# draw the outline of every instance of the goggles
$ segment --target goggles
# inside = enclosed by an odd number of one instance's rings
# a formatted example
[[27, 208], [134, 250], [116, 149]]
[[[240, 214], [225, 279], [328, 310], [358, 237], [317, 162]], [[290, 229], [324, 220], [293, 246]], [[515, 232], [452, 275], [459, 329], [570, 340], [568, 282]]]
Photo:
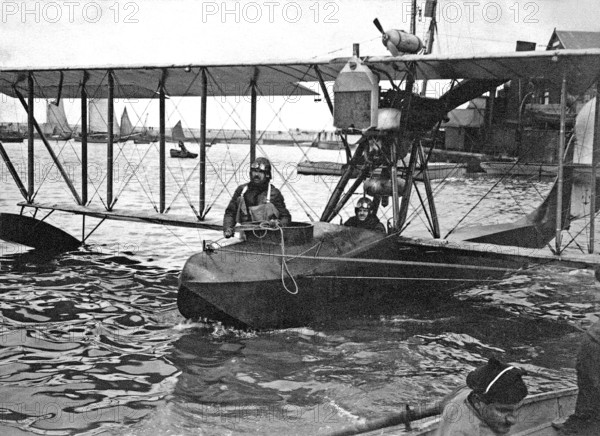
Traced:
[[363, 209], [370, 210], [371, 206], [369, 202], [365, 201], [360, 201], [356, 204], [356, 208], [359, 209]]
[[255, 162], [250, 165], [250, 170], [253, 171], [267, 172], [267, 168], [265, 164], [263, 163], [257, 163]]

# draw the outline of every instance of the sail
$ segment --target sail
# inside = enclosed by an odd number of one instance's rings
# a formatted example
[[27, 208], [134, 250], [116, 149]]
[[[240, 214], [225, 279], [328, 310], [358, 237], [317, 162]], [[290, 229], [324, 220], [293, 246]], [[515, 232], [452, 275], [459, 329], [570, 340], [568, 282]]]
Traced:
[[121, 137], [125, 137], [131, 135], [133, 132], [133, 126], [130, 120], [127, 112], [127, 108], [124, 108], [121, 118], [120, 135]]
[[[107, 133], [108, 131], [107, 119], [108, 109], [108, 99], [91, 99], [89, 102], [89, 133]], [[119, 125], [113, 110], [113, 132], [117, 132], [119, 129]]]
[[148, 114], [147, 113], [142, 127], [142, 135], [146, 135], [148, 133], [147, 122], [148, 118]]
[[176, 125], [173, 127], [172, 132], [172, 140], [176, 142], [177, 141], [182, 140], [180, 141], [185, 141], [185, 137], [181, 123], [181, 121], [178, 121]]
[[50, 134], [57, 135], [69, 134], [73, 132], [69, 125], [66, 116], [63, 102], [61, 99], [58, 106], [52, 103], [48, 102], [47, 105], [47, 130]]

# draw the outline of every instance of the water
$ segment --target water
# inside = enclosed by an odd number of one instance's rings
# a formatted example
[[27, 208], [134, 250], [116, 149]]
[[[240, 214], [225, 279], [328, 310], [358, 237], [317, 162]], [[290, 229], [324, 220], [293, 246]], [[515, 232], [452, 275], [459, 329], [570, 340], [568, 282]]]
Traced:
[[[596, 316], [600, 292], [592, 271], [538, 266], [442, 299], [408, 303], [393, 316], [358, 318], [292, 329], [261, 332], [238, 331], [215, 325], [185, 322], [176, 309], [177, 275], [184, 261], [201, 246], [201, 239], [219, 239], [219, 233], [121, 222], [104, 223], [89, 239], [86, 250], [50, 257], [4, 242], [2, 246], [0, 289], [2, 314], [0, 337], [0, 434], [100, 434], [131, 435], [326, 434], [353, 422], [403, 410], [404, 405], [432, 404], [464, 381], [466, 373], [493, 355], [528, 369], [526, 381], [532, 394], [575, 385], [574, 356], [581, 332]], [[481, 211], [474, 211], [465, 222], [511, 219], [532, 208], [550, 184], [520, 180], [507, 185], [510, 190], [495, 190]], [[453, 180], [445, 184], [438, 204], [444, 234], [470, 209], [476, 191], [483, 194], [498, 180], [478, 179]], [[226, 191], [217, 199], [217, 180], [230, 178], [230, 192], [241, 179], [231, 178], [232, 162], [245, 155], [246, 146], [235, 149], [231, 157], [224, 146], [216, 145], [209, 152], [212, 168], [207, 191], [216, 202], [212, 213], [219, 219], [228, 196]], [[132, 180], [151, 182], [126, 186], [116, 203], [139, 209], [156, 197], [155, 164], [146, 160]], [[283, 191], [296, 220], [307, 216], [292, 190], [304, 193], [314, 213], [321, 210], [334, 179], [326, 190], [310, 178], [295, 178]], [[302, 153], [290, 147], [263, 147], [280, 169], [300, 159]], [[16, 212], [20, 194], [3, 171], [1, 210]], [[196, 162], [167, 160], [170, 187], [174, 187], [193, 170]], [[52, 195], [67, 200], [70, 194], [57, 179], [40, 187], [38, 202]], [[80, 236], [81, 217], [53, 215], [50, 221]], [[120, 184], [123, 180], [123, 156], [156, 156], [156, 150], [126, 145], [120, 157]], [[197, 184], [191, 178], [189, 190], [172, 204], [173, 212], [190, 213], [184, 197], [197, 198]], [[100, 176], [94, 183], [102, 193], [103, 150], [95, 147], [90, 154]], [[8, 143], [9, 152], [23, 175], [24, 145]], [[337, 159], [336, 152], [309, 149], [311, 159]], [[426, 232], [420, 217], [413, 215], [414, 235]], [[61, 152], [64, 160], [76, 160], [76, 150], [69, 145]], [[36, 156], [42, 169], [47, 159], [41, 145]], [[88, 233], [97, 221], [90, 219], [85, 223]]]

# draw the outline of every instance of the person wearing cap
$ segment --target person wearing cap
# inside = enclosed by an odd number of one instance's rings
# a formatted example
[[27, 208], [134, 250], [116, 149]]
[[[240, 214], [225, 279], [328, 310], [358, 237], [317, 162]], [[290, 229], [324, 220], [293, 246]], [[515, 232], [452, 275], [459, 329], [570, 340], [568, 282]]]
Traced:
[[374, 214], [372, 201], [368, 197], [363, 197], [357, 201], [355, 209], [355, 216], [347, 220], [344, 224], [344, 226], [356, 227], [385, 233], [385, 227]]
[[271, 165], [268, 159], [259, 156], [250, 166], [250, 182], [237, 187], [225, 212], [223, 222], [223, 233], [226, 238], [234, 237], [234, 228], [237, 223], [270, 221], [284, 227], [291, 222], [291, 214], [287, 209], [281, 192], [271, 184]]
[[527, 394], [527, 388], [522, 379], [525, 373], [522, 369], [505, 364], [492, 357], [487, 363], [468, 374], [466, 382], [467, 386], [457, 391], [447, 403], [442, 414], [438, 429], [437, 436], [488, 436], [509, 434], [511, 428], [517, 421], [517, 412]]

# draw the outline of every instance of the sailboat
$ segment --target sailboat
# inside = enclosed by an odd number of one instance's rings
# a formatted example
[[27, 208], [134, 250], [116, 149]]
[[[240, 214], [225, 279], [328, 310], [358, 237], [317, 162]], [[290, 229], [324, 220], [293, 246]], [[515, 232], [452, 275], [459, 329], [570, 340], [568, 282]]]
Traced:
[[181, 121], [178, 121], [172, 130], [171, 138], [172, 142], [178, 142], [180, 149], [170, 149], [170, 156], [173, 158], [196, 158], [199, 154], [189, 152], [185, 147], [184, 142], [186, 138], [184, 134], [182, 126]]
[[158, 141], [158, 135], [154, 134], [148, 129], [147, 124], [147, 120], [148, 116], [146, 113], [146, 117], [142, 129], [141, 133], [133, 138], [135, 144], [147, 144]]
[[51, 139], [60, 140], [66, 140], [71, 139], [73, 132], [67, 121], [63, 102], [61, 99], [57, 105], [52, 102], [47, 102], [47, 115], [46, 130], [47, 134]]
[[[18, 123], [14, 121], [16, 118], [16, 110], [13, 102], [3, 102], [0, 106], [0, 142], [13, 143], [22, 142], [27, 136], [20, 131]], [[13, 106], [9, 109], [9, 104]], [[14, 116], [10, 116], [11, 112]]]
[[125, 107], [122, 114], [121, 119], [119, 142], [125, 142], [129, 140], [132, 140], [141, 134], [139, 133], [134, 133], [134, 129], [127, 112], [127, 108]]
[[8, 123], [6, 124], [0, 124], [0, 142], [11, 143], [15, 143], [22, 142], [27, 136], [21, 132], [18, 128], [18, 124], [14, 123]]
[[[108, 143], [108, 125], [107, 121], [108, 107], [108, 99], [91, 99], [88, 108], [88, 125], [87, 143]], [[113, 114], [113, 132], [119, 131], [119, 124], [114, 113]], [[78, 135], [75, 139], [76, 141], [81, 142], [81, 135]], [[118, 140], [118, 135], [113, 133], [113, 140]]]
[[316, 147], [320, 149], [335, 150], [343, 149], [344, 147], [342, 142], [338, 137], [336, 140], [335, 132], [328, 132], [324, 130], [318, 132], [315, 138], [311, 144], [311, 147]]

